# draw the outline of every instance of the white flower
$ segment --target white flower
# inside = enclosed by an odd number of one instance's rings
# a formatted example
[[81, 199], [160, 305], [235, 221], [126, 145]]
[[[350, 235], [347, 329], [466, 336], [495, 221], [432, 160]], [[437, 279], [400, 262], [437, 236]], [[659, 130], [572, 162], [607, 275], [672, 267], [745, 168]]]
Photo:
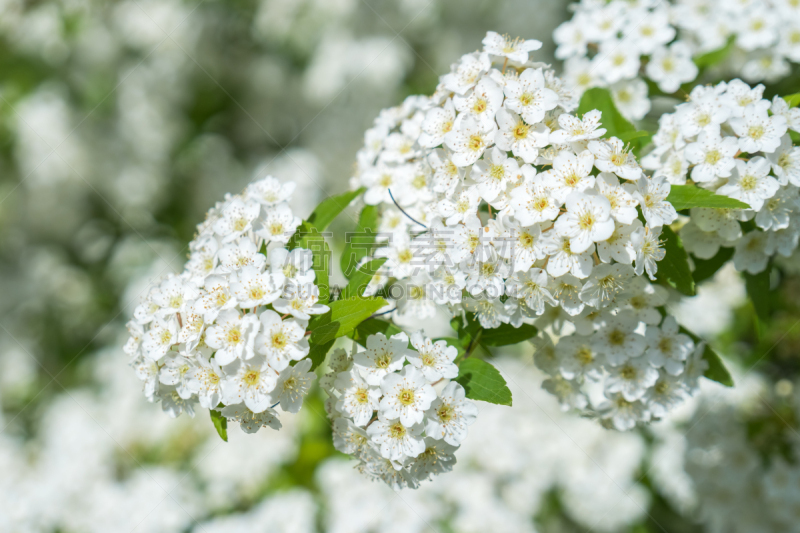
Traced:
[[463, 301], [462, 305], [466, 311], [474, 313], [481, 327], [485, 329], [491, 329], [499, 327], [503, 323], [508, 323], [509, 317], [506, 313], [503, 303], [498, 299], [491, 299], [483, 298], [477, 299], [470, 297], [466, 297]]
[[385, 335], [378, 333], [367, 338], [367, 350], [354, 355], [354, 362], [364, 368], [364, 376], [368, 384], [378, 386], [386, 375], [391, 372], [395, 372], [401, 369], [406, 358], [412, 352], [407, 347], [409, 341], [407, 335], [403, 333], [399, 333], [387, 339]]
[[616, 227], [610, 237], [602, 242], [597, 242], [597, 255], [603, 263], [609, 263], [613, 260], [628, 265], [632, 263], [636, 255], [631, 244], [631, 233], [642, 227], [642, 223], [636, 218], [631, 224], [625, 225], [617, 224]]
[[687, 145], [685, 152], [685, 156], [688, 161], [695, 165], [691, 174], [693, 180], [697, 182], [707, 182], [712, 181], [719, 177], [728, 177], [735, 166], [734, 157], [738, 150], [738, 141], [733, 137], [720, 137], [719, 133], [711, 134], [707, 132], [702, 132], [695, 143]]
[[159, 373], [159, 380], [161, 384], [172, 386], [181, 398], [185, 400], [192, 397], [193, 391], [189, 384], [191, 376], [191, 371], [195, 364], [192, 360], [183, 355], [177, 355], [174, 357], [168, 358]]
[[755, 221], [756, 225], [760, 228], [766, 230], [778, 231], [789, 227], [791, 220], [791, 216], [796, 213], [798, 202], [798, 190], [792, 186], [782, 187], [772, 198], [771, 198], [764, 203], [761, 210], [756, 214]]
[[625, 400], [631, 402], [641, 399], [645, 394], [647, 389], [653, 386], [657, 380], [659, 374], [657, 370], [650, 365], [646, 357], [635, 357], [627, 360], [618, 366], [609, 368], [609, 375], [605, 382], [606, 392], [613, 393], [619, 392]]
[[639, 51], [632, 40], [623, 40], [612, 38], [601, 42], [599, 53], [592, 59], [595, 66], [608, 84], [612, 84], [621, 80], [634, 78], [637, 74], [640, 67], [640, 55]]
[[519, 157], [526, 163], [534, 163], [538, 154], [538, 148], [547, 146], [549, 129], [544, 125], [540, 123], [532, 125], [526, 124], [518, 114], [501, 107], [496, 116], [499, 127], [495, 136], [495, 142], [498, 147], [506, 151], [512, 151], [515, 157]]
[[506, 282], [506, 291], [508, 295], [523, 301], [528, 308], [539, 316], [545, 312], [545, 303], [555, 307], [559, 303], [554, 299], [548, 288], [549, 283], [549, 279], [545, 271], [539, 268], [532, 268], [525, 271], [517, 272], [510, 278]]
[[628, 190], [632, 193], [633, 198], [638, 201], [647, 222], [651, 227], [658, 226], [668, 225], [677, 219], [677, 213], [673, 205], [667, 201], [671, 188], [669, 183], [663, 178], [656, 178], [649, 180], [641, 180], [636, 184], [635, 189], [631, 186]]
[[266, 258], [263, 254], [259, 253], [255, 243], [249, 239], [242, 239], [235, 243], [230, 243], [220, 249], [219, 254], [220, 265], [219, 274], [227, 273], [235, 271], [249, 265], [262, 271], [266, 262]]
[[463, 55], [457, 64], [453, 64], [451, 72], [441, 77], [440, 81], [447, 90], [460, 94], [464, 94], [475, 85], [483, 74], [488, 71], [491, 65], [488, 54], [484, 52]]
[[509, 79], [503, 89], [506, 97], [503, 106], [517, 113], [530, 125], [542, 121], [547, 111], [555, 108], [558, 102], [558, 95], [546, 87], [542, 70], [529, 68], [523, 71], [518, 78]]
[[599, 127], [601, 119], [601, 112], [597, 110], [591, 110], [583, 115], [580, 119], [569, 114], [564, 113], [558, 116], [558, 123], [561, 129], [554, 131], [550, 134], [550, 142], [554, 144], [565, 144], [571, 142], [596, 139], [603, 136], [607, 130]]
[[691, 220], [680, 229], [680, 236], [685, 249], [688, 252], [700, 259], [710, 259], [716, 255], [724, 241], [716, 231], [705, 231], [699, 228], [700, 227]]
[[654, 281], [657, 270], [657, 262], [662, 260], [666, 255], [666, 251], [660, 246], [661, 242], [659, 238], [663, 226], [649, 227], [640, 227], [631, 234], [631, 243], [635, 256], [635, 271], [636, 275], [642, 275], [645, 270], [649, 278]]
[[490, 257], [484, 260], [467, 261], [467, 271], [466, 290], [474, 297], [484, 293], [487, 297], [494, 298], [498, 298], [504, 294], [504, 280], [508, 275], [509, 269], [505, 261], [494, 252]]
[[600, 409], [603, 419], [609, 420], [612, 426], [619, 431], [626, 431], [635, 427], [637, 423], [649, 421], [651, 415], [645, 403], [639, 400], [631, 402], [625, 399], [622, 394], [612, 394], [607, 396], [608, 400]]
[[201, 407], [208, 409], [215, 409], [221, 401], [221, 382], [223, 373], [215, 359], [207, 361], [201, 355], [198, 359], [198, 364], [189, 371], [188, 387], [198, 396], [198, 400]]
[[672, 411], [685, 400], [688, 395], [683, 378], [673, 376], [661, 370], [658, 380], [645, 394], [643, 401], [651, 412], [653, 417], [657, 419], [663, 418]]
[[589, 149], [595, 157], [594, 164], [598, 169], [604, 172], [611, 172], [624, 179], [629, 180], [637, 180], [643, 175], [640, 167], [631, 153], [627, 152], [622, 141], [615, 137], [601, 141], [591, 141], [588, 145]]
[[610, 364], [617, 366], [632, 358], [638, 357], [644, 352], [646, 345], [645, 339], [634, 331], [639, 323], [628, 313], [621, 313], [607, 319], [606, 324], [593, 335], [593, 344], [596, 350], [605, 355]]
[[[623, 225], [631, 225], [638, 216], [636, 209], [637, 202], [629, 191], [620, 185], [618, 178], [614, 174], [602, 172], [598, 175], [595, 182], [597, 191], [608, 200], [611, 208], [611, 216]], [[640, 182], [648, 180], [640, 180]]]
[[[506, 153], [493, 146], [489, 155], [473, 166], [471, 176], [474, 181], [478, 182], [477, 189], [483, 199], [490, 203], [494, 201], [500, 193], [504, 192], [509, 184], [520, 177], [520, 169], [516, 159], [508, 157]], [[473, 211], [478, 208], [475, 204]], [[448, 220], [448, 224], [455, 223]]]
[[495, 141], [495, 134], [497, 127], [494, 123], [483, 125], [470, 115], [460, 115], [456, 120], [452, 130], [445, 135], [444, 141], [447, 147], [453, 151], [451, 161], [458, 167], [466, 167], [474, 164]]
[[459, 446], [466, 437], [467, 431], [467, 426], [471, 425], [477, 418], [478, 410], [475, 404], [466, 398], [464, 388], [456, 382], [450, 382], [443, 390], [440, 396], [433, 401], [427, 414], [426, 434], [437, 440], [443, 440], [450, 445]]
[[[442, 193], [447, 192], [452, 192], [462, 179], [466, 170], [455, 165], [451, 158], [452, 154], [440, 149], [436, 149], [429, 154], [428, 161], [433, 171], [433, 191]], [[382, 200], [378, 199], [373, 202], [368, 201], [365, 195], [365, 202], [371, 205], [375, 205], [381, 201], [388, 202], [389, 200]]]
[[581, 253], [576, 253], [571, 250], [570, 238], [566, 236], [560, 236], [555, 230], [551, 230], [543, 234], [542, 241], [542, 249], [546, 254], [550, 256], [546, 267], [547, 273], [554, 277], [558, 277], [563, 275], [569, 273], [581, 279], [586, 278], [591, 272], [593, 265], [593, 259], [591, 254], [594, 252], [594, 245], [590, 243], [590, 247]]
[[387, 374], [381, 381], [381, 390], [383, 394], [379, 405], [380, 415], [389, 420], [399, 419], [403, 425], [407, 427], [423, 422], [426, 410], [431, 406], [431, 402], [436, 398], [436, 394], [421, 371], [413, 366], [406, 366], [400, 372]]
[[159, 365], [156, 361], [146, 357], [140, 357], [132, 363], [138, 379], [144, 382], [144, 393], [146, 398], [151, 402], [155, 401], [155, 395], [158, 390], [159, 380]]
[[566, 198], [565, 205], [568, 211], [556, 220], [554, 228], [559, 235], [570, 238], [570, 248], [573, 253], [581, 253], [587, 250], [593, 243], [603, 241], [610, 237], [614, 231], [616, 225], [611, 217], [611, 210], [609, 202], [605, 197], [574, 192]]
[[161, 316], [165, 316], [180, 312], [185, 309], [186, 303], [197, 298], [198, 292], [194, 285], [185, 281], [179, 277], [175, 276], [165, 280], [147, 296], [159, 308], [155, 315]]
[[277, 382], [278, 373], [267, 364], [266, 360], [260, 357], [255, 357], [247, 361], [240, 361], [234, 372], [222, 383], [221, 389], [224, 403], [228, 406], [243, 402], [254, 413], [260, 413], [270, 408], [271, 394]]
[[559, 371], [565, 379], [572, 380], [580, 376], [585, 376], [590, 379], [597, 380], [601, 378], [603, 374], [604, 357], [596, 352], [593, 348], [590, 337], [578, 335], [572, 335], [560, 339], [555, 349], [558, 357]]
[[283, 282], [283, 274], [275, 276], [250, 266], [245, 266], [232, 277], [231, 288], [239, 304], [243, 308], [253, 308], [263, 305], [267, 305], [278, 299], [281, 295], [281, 289]]
[[170, 386], [158, 388], [157, 394], [161, 401], [162, 410], [173, 418], [177, 418], [182, 412], [186, 411], [189, 416], [193, 418], [195, 413], [193, 403], [196, 401], [192, 398], [186, 399], [182, 398], [175, 388]]
[[238, 238], [246, 232], [253, 229], [252, 223], [258, 216], [261, 208], [259, 204], [255, 202], [246, 202], [239, 198], [233, 198], [223, 209], [218, 219], [214, 222], [213, 227], [215, 233], [222, 237], [223, 242], [229, 242]]
[[273, 248], [268, 252], [269, 262], [269, 268], [275, 285], [283, 287], [287, 282], [302, 283], [313, 283], [315, 279], [315, 273], [312, 268], [313, 264], [313, 254], [311, 250], [296, 248], [290, 251], [285, 248]]
[[638, 78], [631, 80], [623, 80], [613, 84], [610, 88], [613, 101], [621, 114], [629, 120], [636, 121], [644, 118], [651, 108], [651, 102], [648, 96], [648, 85], [642, 80]]
[[[523, 165], [521, 170], [525, 179], [522, 185], [511, 190], [510, 195], [510, 205], [514, 210], [514, 217], [524, 226], [531, 226], [537, 223], [555, 219], [558, 215], [561, 203], [552, 194], [552, 189], [545, 174], [536, 174], [535, 169], [529, 165]], [[590, 185], [591, 179], [576, 178], [576, 182], [584, 179], [585, 188]], [[565, 186], [565, 190], [574, 190]], [[559, 164], [564, 165], [563, 161]]]
[[595, 158], [589, 150], [583, 150], [577, 156], [568, 152], [563, 152], [557, 155], [553, 162], [553, 168], [541, 174], [544, 180], [543, 185], [551, 188], [551, 193], [558, 201], [559, 205], [564, 202], [569, 195], [574, 192], [582, 192], [594, 185], [595, 178], [590, 175]]
[[278, 371], [284, 370], [292, 360], [299, 361], [309, 353], [309, 343], [305, 337], [307, 322], [290, 319], [283, 321], [276, 311], [266, 310], [261, 313], [259, 319], [261, 324], [260, 332], [255, 339], [255, 350], [260, 354], [264, 355], [272, 368]]
[[773, 115], [782, 116], [785, 118], [788, 128], [794, 131], [800, 131], [800, 108], [796, 107], [790, 108], [786, 100], [777, 95], [773, 99], [770, 109]]
[[490, 54], [507, 58], [512, 61], [518, 63], [526, 63], [528, 60], [528, 52], [540, 49], [542, 45], [541, 41], [533, 40], [512, 39], [508, 36], [501, 35], [492, 31], [488, 31], [482, 42], [486, 51]]
[[776, 179], [768, 175], [770, 171], [770, 163], [765, 157], [755, 157], [746, 162], [741, 160], [736, 160], [736, 172], [729, 178], [728, 183], [717, 189], [717, 194], [723, 194], [749, 204], [751, 208], [757, 211], [763, 206], [764, 201], [774, 196], [780, 187]]
[[793, 146], [789, 135], [784, 135], [778, 148], [773, 152], [767, 154], [767, 158], [771, 162], [772, 170], [779, 180], [780, 184], [783, 185], [790, 183], [795, 186], [800, 186], [800, 147]]
[[694, 98], [697, 87], [692, 91], [692, 101], [676, 106], [676, 119], [680, 125], [680, 132], [684, 138], [694, 137], [702, 132], [719, 135], [720, 125], [729, 118], [730, 112], [728, 107], [722, 105], [716, 95], [705, 95]]
[[236, 309], [229, 309], [220, 313], [214, 325], [209, 327], [206, 333], [206, 344], [216, 350], [215, 359], [221, 365], [228, 365], [236, 359], [251, 359], [254, 354], [253, 347], [259, 324], [258, 320], [254, 314], [241, 315]]
[[268, 210], [264, 218], [261, 223], [261, 228], [255, 232], [260, 237], [269, 242], [287, 243], [298, 227], [302, 222], [300, 218], [294, 215], [288, 205], [284, 204], [280, 204]]
[[425, 378], [432, 383], [442, 379], [452, 379], [458, 376], [458, 368], [453, 362], [459, 353], [455, 346], [449, 346], [445, 340], [433, 341], [427, 337], [423, 336], [421, 332], [416, 332], [411, 335], [411, 343], [417, 351], [409, 353], [406, 357], [409, 363], [421, 371]]
[[418, 140], [419, 145], [423, 147], [432, 148], [441, 145], [444, 140], [445, 135], [451, 131], [455, 120], [456, 114], [452, 100], [448, 99], [442, 107], [434, 107], [428, 111], [422, 124], [422, 132]]
[[286, 367], [279, 375], [275, 386], [270, 397], [270, 403], [279, 403], [282, 410], [288, 412], [295, 413], [299, 412], [305, 397], [308, 393], [315, 378], [316, 374], [310, 370], [312, 362], [309, 358], [299, 362], [295, 365]]
[[343, 453], [352, 455], [359, 457], [368, 444], [368, 437], [366, 433], [362, 428], [357, 426], [348, 418], [339, 417], [333, 420], [333, 441], [335, 449]]
[[549, 289], [554, 298], [558, 301], [560, 308], [564, 310], [569, 316], [575, 316], [581, 313], [585, 307], [584, 303], [580, 300], [580, 292], [582, 289], [582, 281], [569, 273], [552, 280]]
[[142, 349], [147, 358], [157, 361], [166, 355], [172, 345], [177, 344], [178, 340], [178, 325], [176, 317], [169, 317], [167, 320], [157, 319], [152, 322], [150, 328], [144, 336], [142, 343]]
[[228, 405], [222, 409], [221, 414], [229, 420], [235, 421], [239, 423], [241, 429], [246, 433], [256, 433], [261, 427], [268, 427], [277, 430], [282, 427], [277, 414], [273, 409], [268, 408], [260, 412], [254, 412], [244, 405], [240, 403], [235, 405]]
[[283, 183], [274, 177], [268, 176], [248, 185], [246, 192], [247, 198], [258, 202], [267, 207], [273, 207], [281, 203], [289, 200], [296, 187], [296, 183], [292, 182]]
[[668, 47], [660, 47], [655, 50], [647, 65], [646, 70], [648, 77], [655, 81], [663, 92], [670, 93], [677, 91], [682, 83], [694, 80], [698, 73], [698, 68], [692, 60], [692, 51], [688, 44], [678, 41]]
[[357, 367], [345, 372], [341, 372], [337, 375], [334, 387], [340, 394], [336, 404], [336, 409], [352, 418], [355, 425], [361, 427], [366, 426], [379, 406], [381, 394], [380, 388], [367, 384]]
[[746, 108], [751, 105], [755, 105], [767, 109], [769, 108], [769, 102], [762, 99], [765, 87], [760, 84], [752, 88], [747, 84], [738, 79], [735, 79], [728, 82], [725, 92], [721, 99], [728, 107], [732, 117], [742, 117]]
[[563, 411], [574, 409], [580, 410], [585, 408], [588, 404], [588, 400], [585, 395], [581, 392], [580, 386], [577, 382], [568, 380], [559, 375], [555, 375], [547, 379], [542, 382], [542, 388], [555, 396], [559, 401]]
[[742, 117], [731, 118], [729, 122], [735, 133], [739, 136], [738, 143], [740, 151], [752, 153], [762, 151], [767, 153], [775, 151], [781, 145], [781, 138], [787, 131], [786, 118], [778, 115], [768, 116], [767, 111], [761, 107], [749, 106], [745, 109]]
[[733, 259], [734, 265], [737, 270], [747, 272], [751, 274], [757, 274], [765, 270], [770, 256], [766, 251], [769, 241], [769, 234], [759, 230], [755, 230], [745, 234], [736, 244]]
[[500, 107], [503, 101], [503, 91], [497, 83], [488, 77], [483, 77], [478, 84], [465, 96], [456, 95], [453, 99], [454, 104], [459, 113], [471, 116], [477, 121], [484, 130], [494, 124], [494, 117], [496, 112]]
[[407, 458], [415, 458], [426, 450], [422, 434], [423, 429], [422, 425], [406, 426], [399, 420], [389, 420], [383, 417], [383, 413], [379, 413], [378, 419], [367, 427], [367, 433], [371, 441], [378, 445], [381, 456], [392, 461], [402, 461]]
[[617, 294], [628, 288], [630, 280], [634, 274], [633, 269], [628, 265], [618, 263], [613, 265], [605, 264], [597, 265], [584, 283], [579, 295], [581, 301], [588, 305], [599, 309], [606, 307], [612, 303]]
[[435, 475], [451, 471], [456, 461], [454, 453], [458, 448], [440, 440], [436, 440], [430, 437], [424, 439], [426, 450], [416, 458], [409, 468], [409, 473], [416, 478], [420, 480], [427, 479]]
[[667, 316], [660, 327], [648, 324], [645, 336], [648, 347], [645, 355], [655, 368], [663, 368], [671, 375], [676, 376], [682, 373], [684, 369], [684, 362], [692, 352], [695, 346], [691, 338], [679, 332], [679, 327], [674, 317]]
[[323, 314], [329, 311], [330, 307], [318, 303], [319, 295], [319, 288], [315, 285], [307, 283], [287, 283], [283, 295], [272, 304], [274, 309], [281, 313], [287, 313], [301, 320], [309, 320], [311, 315]]
[[690, 215], [691, 219], [702, 231], [716, 231], [725, 241], [734, 241], [740, 238], [742, 234], [742, 230], [739, 221], [741, 211], [732, 209], [702, 208], [690, 208]]

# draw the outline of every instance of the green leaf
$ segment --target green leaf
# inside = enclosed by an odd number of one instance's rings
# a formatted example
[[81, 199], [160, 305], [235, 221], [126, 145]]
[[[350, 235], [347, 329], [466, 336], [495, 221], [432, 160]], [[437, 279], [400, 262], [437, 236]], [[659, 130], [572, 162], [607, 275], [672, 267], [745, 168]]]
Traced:
[[308, 222], [320, 231], [324, 231], [329, 225], [354, 199], [365, 191], [365, 188], [361, 188], [355, 191], [351, 191], [338, 195], [329, 197], [321, 202], [314, 210], [308, 218]]
[[[732, 377], [719, 356], [713, 348], [706, 342], [703, 354], [703, 359], [707, 361], [709, 366], [703, 376], [717, 382], [727, 387], [733, 387], [734, 383]], [[695, 334], [681, 326], [679, 331], [689, 336], [697, 344], [703, 341]]]
[[377, 207], [368, 205], [363, 208], [359, 216], [358, 224], [355, 231], [346, 234], [344, 250], [340, 259], [340, 263], [341, 269], [347, 279], [351, 277], [355, 271], [357, 265], [362, 259], [370, 254], [375, 242], [377, 233], [375, 231], [378, 226], [378, 212]]
[[734, 38], [732, 35], [724, 46], [720, 48], [694, 57], [693, 60], [698, 67], [703, 68], [715, 65], [723, 61], [730, 53], [733, 48]]
[[287, 244], [287, 248], [290, 250], [297, 248], [309, 249], [312, 253], [312, 267], [316, 275], [315, 283], [319, 288], [319, 303], [323, 304], [327, 304], [330, 299], [329, 274], [331, 255], [329, 248], [324, 238], [314, 226], [305, 220], [299, 227]]
[[222, 415], [220, 411], [214, 410], [209, 410], [212, 422], [217, 432], [222, 440], [226, 442], [228, 441], [227, 430], [227, 419]]
[[721, 247], [717, 254], [713, 257], [709, 259], [700, 259], [693, 257], [695, 268], [692, 275], [696, 285], [710, 278], [728, 261], [732, 258], [734, 252], [734, 248], [723, 248]]
[[370, 335], [374, 335], [380, 333], [386, 336], [387, 338], [402, 332], [402, 330], [390, 322], [376, 318], [370, 318], [360, 323], [355, 329], [351, 337], [354, 340], [363, 346], [366, 346], [366, 340]]
[[747, 273], [743, 273], [745, 281], [746, 292], [752, 303], [757, 317], [759, 321], [763, 322], [769, 319], [770, 313], [770, 269], [769, 267], [760, 273], [755, 275]]
[[800, 93], [796, 93], [788, 96], [784, 96], [783, 99], [786, 101], [790, 108], [793, 107], [800, 105]]
[[596, 87], [587, 91], [582, 95], [577, 112], [578, 115], [582, 115], [592, 110], [597, 109], [602, 113], [601, 120], [602, 127], [606, 129], [607, 131], [604, 137], [610, 137], [615, 136], [619, 138], [623, 135], [629, 135], [636, 132], [636, 128], [626, 119], [618, 111], [613, 101], [611, 94], [607, 89]]
[[311, 371], [315, 369], [322, 364], [334, 343], [335, 339], [327, 342], [319, 344], [311, 344], [308, 356], [312, 363]]
[[720, 195], [693, 185], [671, 185], [670, 193], [666, 200], [671, 203], [676, 210], [680, 211], [684, 209], [697, 207], [718, 208], [726, 208], [749, 209], [749, 205], [735, 199]]
[[512, 406], [512, 395], [499, 371], [489, 363], [479, 359], [469, 358], [461, 361], [458, 377], [454, 380], [464, 387], [467, 398], [496, 404]]
[[504, 346], [516, 344], [534, 337], [537, 333], [537, 328], [531, 325], [523, 324], [518, 329], [509, 324], [502, 324], [500, 327], [491, 329], [484, 329], [480, 338], [480, 343], [486, 346]]
[[618, 136], [619, 139], [626, 143], [639, 138], [645, 137], [649, 137], [652, 135], [650, 132], [643, 130], [636, 131], [628, 132], [622, 134]]
[[670, 285], [685, 295], [692, 296], [696, 294], [695, 283], [689, 265], [687, 252], [684, 249], [679, 236], [672, 231], [668, 226], [663, 226], [662, 230], [661, 237], [666, 253], [664, 258], [658, 264], [657, 279]]
[[342, 294], [342, 298], [345, 299], [355, 296], [361, 297], [375, 274], [382, 265], [386, 262], [387, 258], [374, 259], [363, 265], [356, 272], [350, 279]]
[[467, 347], [478, 335], [482, 330], [481, 326], [475, 318], [474, 313], [466, 313], [466, 326], [464, 325], [464, 321], [461, 316], [457, 316], [451, 319], [450, 323], [452, 328], [457, 332], [457, 337], [460, 341], [463, 347]]
[[707, 343], [702, 357], [708, 362], [709, 367], [704, 374], [705, 377], [721, 384], [727, 387], [734, 387], [734, 382], [732, 377], [719, 356]]
[[[322, 315], [313, 316], [307, 328], [312, 332], [308, 341], [312, 347], [325, 345], [332, 342], [337, 338], [348, 335], [362, 322], [368, 318], [376, 311], [387, 304], [382, 298], [364, 298], [355, 297], [351, 298], [338, 300], [329, 304], [330, 311]], [[325, 359], [323, 354], [322, 360], [312, 360], [312, 370]]]

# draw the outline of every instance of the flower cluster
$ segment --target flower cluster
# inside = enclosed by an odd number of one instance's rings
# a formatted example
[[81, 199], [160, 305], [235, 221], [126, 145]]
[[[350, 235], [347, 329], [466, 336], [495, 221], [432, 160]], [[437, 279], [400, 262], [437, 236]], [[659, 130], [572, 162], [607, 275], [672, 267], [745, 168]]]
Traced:
[[565, 60], [565, 76], [571, 87], [580, 92], [595, 86], [609, 87], [620, 111], [631, 120], [641, 119], [651, 108], [645, 78], [653, 81], [663, 93], [675, 93], [683, 83], [693, 81], [698, 75], [698, 69], [693, 59], [705, 53], [725, 49], [727, 54], [720, 54], [719, 61], [726, 61], [734, 72], [740, 72], [749, 81], [776, 80], [787, 75], [790, 69], [788, 61], [800, 62], [800, 4], [781, 0], [749, 0], [738, 2], [719, 0], [680, 0], [672, 4], [650, 0], [639, 2], [582, 0], [574, 5], [574, 17], [555, 29], [554, 39], [558, 45], [556, 56]]
[[381, 479], [393, 487], [417, 487], [419, 482], [439, 473], [450, 471], [456, 461], [454, 453], [467, 435], [467, 426], [475, 421], [478, 407], [465, 397], [465, 390], [460, 384], [449, 380], [458, 376], [458, 368], [454, 362], [458, 350], [442, 340], [435, 342], [419, 333], [412, 334], [411, 339], [403, 332], [388, 337], [379, 333], [367, 338], [365, 351], [356, 351], [351, 355], [340, 349], [331, 356], [330, 371], [320, 383], [330, 396], [325, 407], [333, 421], [334, 445], [340, 451], [351, 455], [360, 460], [358, 469], [373, 479]]
[[130, 337], [125, 347], [139, 378], [145, 383], [144, 392], [149, 401], [160, 401], [165, 412], [175, 417], [184, 411], [193, 416], [195, 403], [206, 409], [219, 409], [226, 418], [238, 421], [245, 432], [255, 432], [261, 427], [280, 428], [276, 406], [289, 413], [298, 411], [315, 375], [309, 372], [312, 361], [303, 358], [310, 352], [306, 334], [308, 321], [312, 315], [326, 312], [328, 307], [318, 303], [319, 289], [315, 284], [311, 251], [299, 248], [289, 251], [285, 247], [301, 222], [286, 204], [294, 189], [294, 183], [282, 183], [271, 176], [250, 184], [242, 195], [229, 196], [210, 210], [190, 246], [189, 259], [182, 274], [169, 276], [151, 289], [128, 324]]
[[[550, 323], [551, 332], [561, 333], [565, 324], [570, 324], [574, 332], [560, 337], [555, 345], [546, 332], [533, 340], [535, 365], [550, 376], [542, 386], [558, 398], [564, 410], [575, 409], [600, 418], [604, 425], [620, 430], [632, 429], [638, 424], [660, 419], [699, 391], [698, 381], [709, 366], [704, 359], [705, 343], [695, 344], [691, 337], [681, 331], [674, 316], [663, 317], [657, 308], [663, 306], [668, 297], [663, 287], [642, 283], [631, 283], [626, 290], [626, 299], [619, 298], [620, 304], [585, 316], [558, 318]], [[547, 321], [540, 321], [539, 326], [547, 325]]]
[[800, 131], [800, 109], [792, 108], [778, 95], [771, 101], [762, 98], [764, 86], [752, 87], [738, 79], [712, 87], [699, 86], [692, 90], [689, 101], [677, 106], [675, 113], [662, 115], [658, 132], [653, 139], [655, 147], [642, 164], [673, 184], [684, 184], [689, 176], [697, 185], [746, 204], [749, 208], [733, 209], [694, 208], [690, 210], [690, 221], [680, 230], [685, 248], [699, 259], [709, 259], [717, 254], [721, 247], [734, 247], [733, 262], [738, 270], [756, 274], [765, 270], [771, 257], [778, 254], [788, 257], [797, 247], [800, 236], [800, 198], [798, 194], [800, 183], [800, 148], [794, 146], [788, 130]]
[[[359, 153], [359, 182], [366, 187], [365, 202], [385, 205], [381, 229], [389, 242], [375, 254], [387, 257], [385, 277], [398, 279], [407, 286], [398, 302], [398, 311], [423, 318], [433, 313], [437, 305], [449, 305], [454, 315], [473, 311], [484, 328], [496, 328], [505, 322], [517, 327], [545, 313], [546, 305], [561, 307], [572, 317], [608, 307], [633, 279], [646, 273], [652, 278], [664, 253], [659, 240], [662, 225], [672, 223], [678, 215], [666, 199], [671, 186], [662, 178], [651, 179], [643, 173], [635, 158], [618, 138], [603, 139], [599, 110], [577, 117], [566, 112], [576, 107], [553, 72], [527, 61], [527, 50], [539, 47], [535, 41], [511, 41], [490, 32], [484, 40], [485, 50], [464, 56], [441, 81], [433, 97], [411, 97], [403, 106], [382, 112], [366, 136], [366, 145]], [[418, 222], [427, 222], [426, 231], [419, 233]], [[637, 217], [640, 206], [646, 224]]]
[[800, 515], [800, 469], [795, 458], [800, 451], [794, 428], [800, 419], [800, 408], [796, 380], [782, 379], [774, 383], [760, 376], [749, 376], [746, 382], [738, 386], [739, 390], [704, 399], [689, 423], [693, 430], [686, 433], [685, 469], [698, 493], [700, 518], [715, 529], [740, 533], [751, 531], [778, 532], [795, 529]]

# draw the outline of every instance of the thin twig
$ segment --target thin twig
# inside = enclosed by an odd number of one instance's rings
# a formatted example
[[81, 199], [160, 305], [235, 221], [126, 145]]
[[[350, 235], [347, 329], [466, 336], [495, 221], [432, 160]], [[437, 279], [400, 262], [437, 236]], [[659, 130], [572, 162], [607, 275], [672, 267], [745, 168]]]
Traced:
[[421, 226], [427, 229], [427, 226], [421, 223], [412, 217], [401, 207], [399, 205], [393, 196], [391, 190], [387, 188], [387, 190], [389, 194], [391, 199], [397, 208], [408, 218], [412, 221]]

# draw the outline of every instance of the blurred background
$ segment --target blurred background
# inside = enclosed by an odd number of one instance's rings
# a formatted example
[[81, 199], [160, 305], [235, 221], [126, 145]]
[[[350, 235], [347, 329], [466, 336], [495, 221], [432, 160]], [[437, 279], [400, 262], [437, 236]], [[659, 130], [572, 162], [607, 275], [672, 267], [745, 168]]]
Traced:
[[[594, 422], [561, 413], [552, 397], [539, 390], [541, 378], [523, 351], [496, 354], [515, 396], [513, 409], [485, 404], [460, 454], [457, 470], [416, 491], [397, 492], [364, 480], [332, 446], [321, 393], [312, 394], [300, 415], [283, 417], [284, 429], [247, 436], [233, 427], [227, 444], [218, 439], [207, 417], [170, 419], [141, 396], [141, 386], [122, 351], [124, 324], [153, 278], [181, 269], [194, 228], [214, 202], [266, 173], [298, 182], [294, 211], [304, 217], [325, 196], [347, 190], [355, 152], [377, 112], [412, 94], [433, 92], [439, 75], [464, 53], [477, 49], [487, 29], [544, 41], [534, 59], [552, 62], [552, 30], [570, 16], [565, 0], [232, 0], [42, 1], [0, 0], [0, 412], [0, 531], [21, 532], [423, 532], [709, 531], [734, 496], [704, 499], [716, 472], [692, 468], [689, 447], [707, 445], [711, 429], [693, 439], [686, 435], [704, 415], [695, 402], [673, 421], [626, 434], [604, 431]], [[740, 280], [726, 270], [681, 312], [697, 332], [722, 338], [744, 299]], [[774, 391], [748, 375], [732, 393], [710, 384], [703, 405], [752, 406], [754, 398]]]

